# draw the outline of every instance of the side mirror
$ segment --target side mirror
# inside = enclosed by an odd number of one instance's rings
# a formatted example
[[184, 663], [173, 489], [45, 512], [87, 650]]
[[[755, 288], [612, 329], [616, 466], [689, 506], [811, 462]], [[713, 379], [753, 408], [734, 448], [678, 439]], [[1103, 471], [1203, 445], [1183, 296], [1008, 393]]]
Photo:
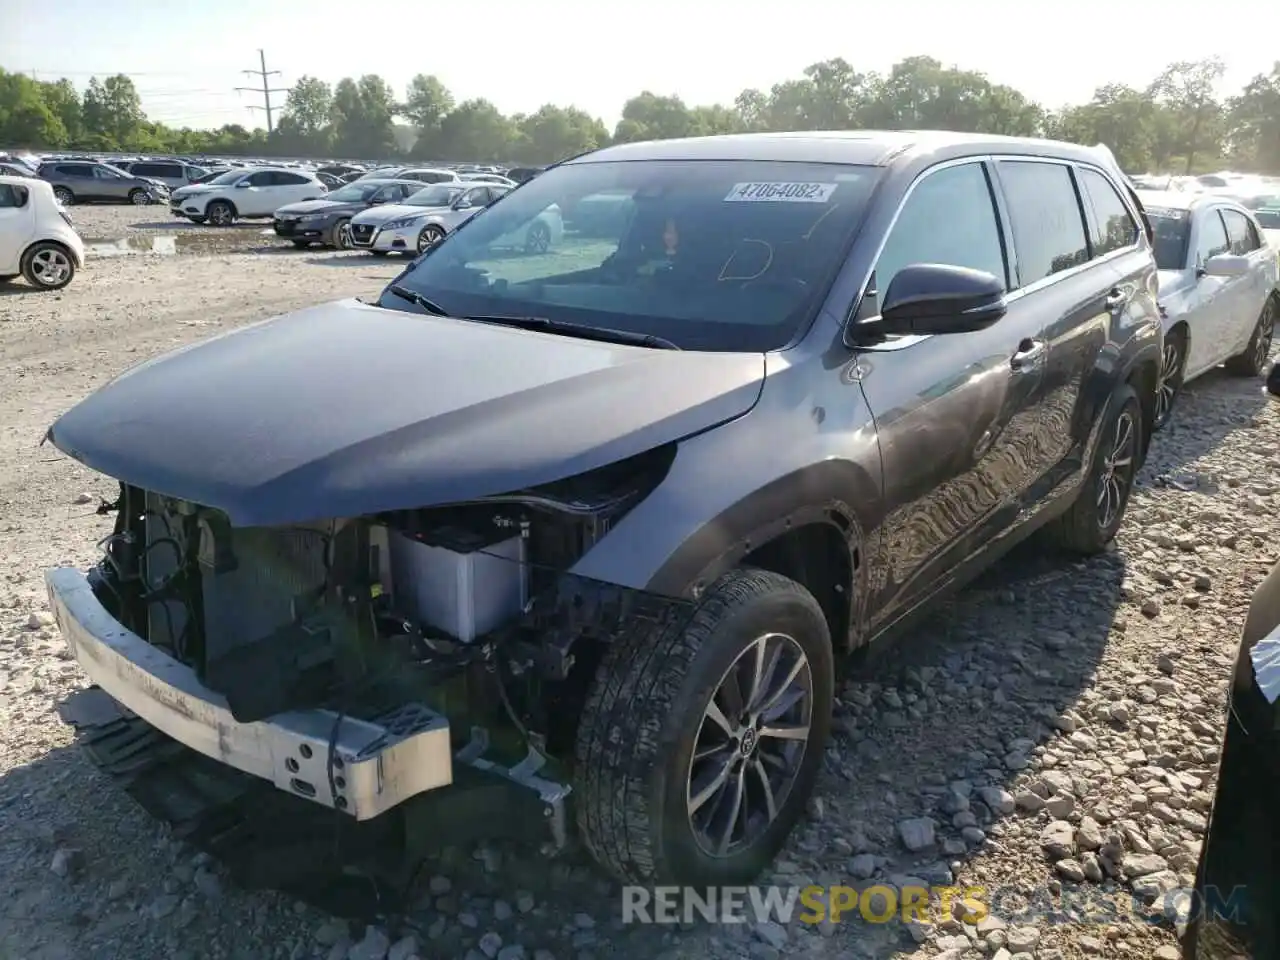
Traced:
[[472, 208], [472, 203], [468, 200], [464, 199], [459, 199], [452, 204], [452, 210], [464, 210]]
[[953, 265], [924, 263], [908, 265], [895, 275], [883, 297], [880, 316], [853, 325], [855, 332], [865, 332], [877, 335], [940, 335], [978, 331], [987, 328], [1003, 317], [1007, 311], [1003, 281], [990, 273]]
[[248, 189], [251, 185], [247, 179], [239, 181], [235, 184], [235, 188], [240, 189]]
[[1280, 400], [1280, 362], [1276, 362], [1271, 368], [1266, 379], [1266, 390], [1272, 399], [1276, 400]]
[[1246, 275], [1249, 269], [1249, 262], [1248, 257], [1230, 254], [1219, 254], [1208, 259], [1203, 266], [1204, 275], [1225, 278], [1232, 278]]

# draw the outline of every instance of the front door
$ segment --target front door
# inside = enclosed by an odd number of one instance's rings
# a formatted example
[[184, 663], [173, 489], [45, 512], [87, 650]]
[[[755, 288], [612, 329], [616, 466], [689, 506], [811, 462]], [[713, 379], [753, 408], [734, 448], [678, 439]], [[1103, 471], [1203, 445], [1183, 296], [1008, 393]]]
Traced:
[[[858, 362], [864, 394], [876, 421], [882, 457], [886, 517], [883, 524], [882, 577], [871, 598], [872, 629], [898, 618], [949, 577], [963, 561], [1010, 524], [1017, 514], [1023, 493], [1044, 467], [1037, 445], [1044, 423], [1042, 407], [1048, 354], [1042, 317], [1024, 298], [1012, 301], [1007, 316], [986, 330], [949, 336], [900, 338], [863, 351]], [[878, 258], [871, 288], [859, 308], [859, 319], [878, 313], [879, 292], [888, 293], [896, 272], [912, 263], [946, 263], [987, 271], [1003, 279], [1007, 289], [1013, 285], [987, 164], [976, 160], [928, 171], [909, 194]]]

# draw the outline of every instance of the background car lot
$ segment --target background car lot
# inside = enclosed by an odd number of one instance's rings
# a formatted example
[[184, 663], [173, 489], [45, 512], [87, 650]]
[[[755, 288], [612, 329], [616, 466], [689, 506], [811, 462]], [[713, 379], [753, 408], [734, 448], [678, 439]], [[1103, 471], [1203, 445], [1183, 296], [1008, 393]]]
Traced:
[[[958, 882], [1044, 889], [1071, 867], [1051, 867], [1043, 852], [1042, 833], [1053, 821], [1139, 836], [1176, 881], [1189, 881], [1211, 783], [1225, 684], [1249, 595], [1271, 564], [1280, 535], [1280, 414], [1260, 396], [1259, 384], [1211, 373], [1187, 388], [1176, 419], [1157, 438], [1114, 552], [1070, 567], [1031, 554], [1014, 557], [845, 687], [818, 799], [774, 873], [782, 884], [901, 882], [937, 876], [954, 859]], [[123, 956], [140, 959], [206, 955], [203, 945], [217, 941], [226, 957], [329, 956], [336, 940], [364, 935], [283, 897], [235, 891], [216, 869], [169, 839], [122, 795], [106, 790], [74, 749], [56, 706], [80, 682], [48, 617], [38, 571], [49, 564], [88, 562], [101, 522], [92, 511], [110, 485], [36, 445], [45, 425], [71, 402], [127, 367], [180, 344], [321, 300], [373, 294], [404, 265], [281, 244], [261, 222], [214, 230], [168, 220], [153, 208], [76, 206], [71, 212], [90, 249], [85, 271], [59, 298], [0, 291], [0, 383], [19, 385], [0, 392], [0, 812], [0, 870], [13, 891], [0, 934], [0, 957]], [[889, 957], [916, 947], [905, 927], [849, 920], [832, 928], [698, 928], [670, 940], [670, 927], [614, 929], [620, 900], [580, 859], [550, 866], [532, 850], [494, 846], [451, 852], [424, 867], [409, 916], [425, 956], [463, 956], [485, 936], [562, 958], [587, 953], [628, 957], [809, 956]], [[1082, 937], [1098, 938], [1100, 955], [1146, 957], [1173, 941], [1170, 929], [1137, 922], [1106, 929], [1041, 923], [976, 933], [990, 944], [1034, 941], [1037, 953], [1089, 951]], [[930, 816], [934, 844], [918, 852], [903, 848], [900, 822]], [[965, 829], [982, 831], [991, 843], [971, 858], [949, 848]], [[928, 932], [931, 947], [966, 933], [943, 928]], [[1083, 870], [1088, 850], [1069, 858]]]

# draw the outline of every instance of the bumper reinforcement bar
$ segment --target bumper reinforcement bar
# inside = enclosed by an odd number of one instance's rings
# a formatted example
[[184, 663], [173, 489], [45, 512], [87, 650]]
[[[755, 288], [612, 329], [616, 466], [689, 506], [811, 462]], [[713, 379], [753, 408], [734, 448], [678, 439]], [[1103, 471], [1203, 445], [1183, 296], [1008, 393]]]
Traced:
[[[69, 648], [88, 677], [119, 704], [179, 743], [242, 772], [270, 781], [280, 790], [347, 813], [357, 820], [370, 820], [415, 796], [453, 783], [449, 724], [445, 718], [421, 704], [406, 704], [375, 722], [340, 716], [329, 710], [293, 711], [252, 723], [239, 723], [230, 713], [225, 698], [203, 686], [193, 670], [122, 626], [99, 602], [87, 577], [77, 569], [65, 567], [47, 571], [46, 581], [51, 609]], [[331, 790], [328, 757], [336, 727]]]

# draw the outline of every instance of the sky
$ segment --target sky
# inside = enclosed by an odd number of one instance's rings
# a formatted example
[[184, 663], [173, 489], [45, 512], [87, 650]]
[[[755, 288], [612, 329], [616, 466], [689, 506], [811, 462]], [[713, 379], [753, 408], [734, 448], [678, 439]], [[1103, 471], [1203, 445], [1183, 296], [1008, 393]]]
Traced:
[[213, 127], [228, 123], [263, 126], [262, 95], [235, 91], [235, 86], [261, 86], [261, 79], [240, 71], [259, 69], [259, 49], [264, 49], [272, 87], [287, 87], [306, 74], [334, 83], [344, 76], [378, 72], [401, 96], [410, 77], [419, 72], [436, 74], [459, 100], [486, 97], [506, 113], [531, 112], [545, 103], [580, 107], [613, 127], [627, 98], [643, 90], [680, 96], [691, 105], [732, 101], [739, 91], [796, 77], [808, 64], [841, 55], [862, 71], [885, 71], [901, 58], [924, 54], [1012, 86], [1051, 108], [1088, 100], [1097, 86], [1114, 81], [1143, 87], [1169, 62], [1221, 55], [1228, 65], [1222, 92], [1229, 95], [1280, 59], [1274, 30], [1247, 28], [1273, 22], [1276, 0], [1234, 0], [1230, 20], [1243, 29], [1198, 29], [1199, 20], [1177, 2], [1075, 0], [1069, 7], [1004, 0], [862, 4], [841, 0], [611, 0], [484, 0], [478, 18], [465, 13], [466, 6], [411, 2], [363, 7], [348, 0], [217, 0], [193, 5], [152, 0], [65, 0], [33, 7], [29, 0], [0, 0], [0, 67], [46, 80], [66, 76], [81, 88], [92, 75], [131, 74], [149, 118], [176, 126]]

